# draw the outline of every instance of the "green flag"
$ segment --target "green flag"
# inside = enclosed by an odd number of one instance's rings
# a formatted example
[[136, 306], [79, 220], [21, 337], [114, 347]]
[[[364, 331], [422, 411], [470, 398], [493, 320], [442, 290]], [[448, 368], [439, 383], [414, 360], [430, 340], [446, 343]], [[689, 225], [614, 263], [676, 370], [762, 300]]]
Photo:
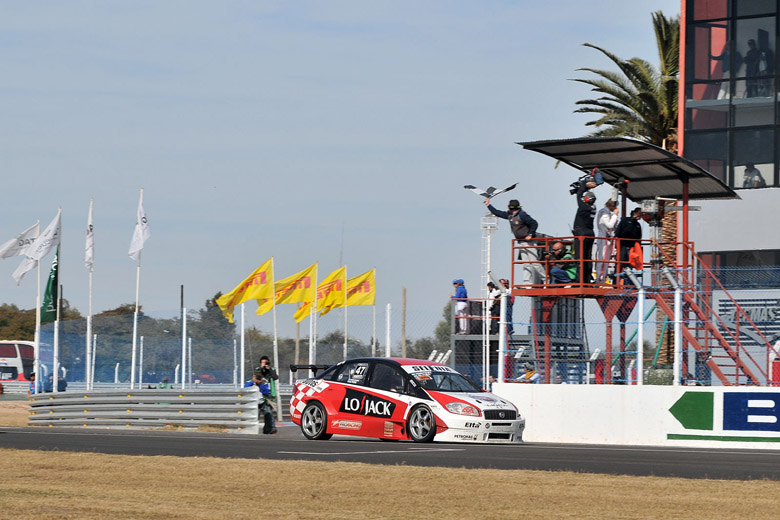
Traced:
[[59, 245], [52, 262], [52, 266], [45, 291], [41, 309], [41, 323], [54, 322], [57, 318], [58, 290], [58, 267]]

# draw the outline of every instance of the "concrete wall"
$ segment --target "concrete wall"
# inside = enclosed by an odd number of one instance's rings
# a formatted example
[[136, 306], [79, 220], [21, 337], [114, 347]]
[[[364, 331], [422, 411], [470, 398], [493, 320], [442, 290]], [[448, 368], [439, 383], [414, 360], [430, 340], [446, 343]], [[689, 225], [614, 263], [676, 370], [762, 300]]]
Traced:
[[525, 385], [512, 383], [495, 384], [492, 392], [513, 402], [527, 420], [524, 441], [561, 443], [770, 449], [780, 449], [780, 389], [760, 387], [704, 387], [577, 385]]

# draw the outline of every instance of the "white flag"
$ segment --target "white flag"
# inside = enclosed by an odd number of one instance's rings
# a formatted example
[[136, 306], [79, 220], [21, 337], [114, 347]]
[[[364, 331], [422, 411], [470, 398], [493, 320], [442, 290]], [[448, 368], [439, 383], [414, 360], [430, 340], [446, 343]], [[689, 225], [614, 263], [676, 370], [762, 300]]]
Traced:
[[34, 225], [20, 233], [14, 238], [0, 245], [0, 258], [8, 258], [20, 255], [24, 253], [24, 249], [34, 242], [35, 238], [37, 235], [37, 224]]
[[20, 284], [22, 279], [27, 272], [31, 270], [37, 266], [37, 261], [26, 256], [23, 261], [19, 265], [16, 270], [12, 273], [12, 277], [16, 280], [18, 286]]
[[149, 225], [143, 207], [143, 194], [142, 192], [137, 213], [137, 220], [132, 239], [128, 255], [135, 260], [137, 260], [145, 242], [151, 236]]
[[32, 244], [23, 251], [25, 255], [34, 260], [40, 260], [47, 255], [60, 244], [61, 226], [61, 207], [56, 216]]
[[84, 263], [87, 269], [91, 271], [93, 270], [94, 258], [94, 245], [93, 222], [93, 201], [91, 198], [90, 203], [86, 233], [86, 239]]

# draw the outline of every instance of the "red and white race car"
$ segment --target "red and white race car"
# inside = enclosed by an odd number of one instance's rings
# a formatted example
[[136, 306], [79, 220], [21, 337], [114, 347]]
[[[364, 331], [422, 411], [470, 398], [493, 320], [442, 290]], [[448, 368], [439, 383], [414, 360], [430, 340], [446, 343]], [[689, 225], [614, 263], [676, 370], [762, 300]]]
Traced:
[[335, 434], [421, 442], [437, 441], [454, 442], [521, 443], [525, 422], [514, 405], [507, 400], [485, 391], [449, 366], [425, 360], [394, 358], [362, 358], [344, 361], [329, 368], [316, 378], [297, 381], [290, 404], [292, 421], [299, 425], [305, 437], [314, 440], [325, 440]]

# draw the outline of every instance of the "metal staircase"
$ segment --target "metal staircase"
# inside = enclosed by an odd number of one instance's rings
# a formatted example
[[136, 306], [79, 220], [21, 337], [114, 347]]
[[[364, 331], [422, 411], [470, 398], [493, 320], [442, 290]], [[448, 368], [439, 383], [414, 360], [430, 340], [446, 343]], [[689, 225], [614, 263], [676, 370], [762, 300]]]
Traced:
[[[774, 350], [771, 343], [739, 304], [729, 293], [718, 278], [690, 247], [686, 246], [695, 266], [689, 272], [681, 271], [682, 309], [681, 331], [684, 353], [689, 346], [696, 351], [697, 364], [706, 366], [723, 385], [767, 385], [771, 379], [771, 360]], [[659, 308], [670, 320], [674, 320], [674, 291], [669, 288], [662, 288], [651, 293]], [[713, 291], [719, 291], [734, 317], [725, 320], [713, 306]], [[683, 356], [684, 368], [687, 363], [687, 357]], [[693, 273], [699, 274], [694, 279]]]

